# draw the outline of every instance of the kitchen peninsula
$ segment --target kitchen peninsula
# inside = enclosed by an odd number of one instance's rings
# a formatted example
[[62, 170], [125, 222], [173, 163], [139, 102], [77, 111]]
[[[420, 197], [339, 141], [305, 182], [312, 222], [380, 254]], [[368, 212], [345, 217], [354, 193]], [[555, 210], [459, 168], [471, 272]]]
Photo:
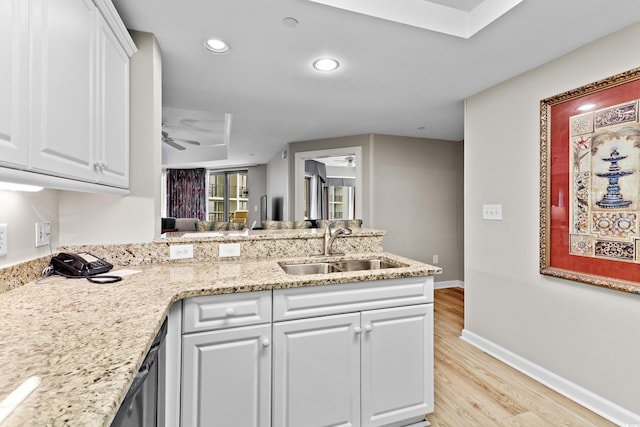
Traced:
[[[363, 229], [336, 240], [335, 251], [346, 254], [333, 256], [330, 260], [384, 258], [400, 266], [395, 268], [310, 275], [293, 275], [285, 273], [280, 264], [316, 260], [322, 246], [322, 235], [314, 231], [262, 232], [197, 236], [171, 233], [148, 244], [114, 245], [61, 248], [66, 251], [85, 250], [107, 259], [118, 266], [114, 269], [134, 270], [136, 274], [126, 275], [121, 282], [105, 285], [53, 277], [25, 284], [0, 295], [0, 320], [4, 326], [0, 331], [0, 401], [29, 378], [35, 377], [40, 384], [5, 419], [3, 426], [56, 425], [108, 426], [113, 418], [153, 340], [172, 307], [189, 298], [252, 292], [274, 292], [285, 289], [334, 287], [382, 284], [413, 277], [428, 282], [433, 293], [432, 275], [440, 273], [439, 268], [383, 252], [382, 239], [385, 232]], [[169, 245], [192, 244], [194, 259], [169, 261]], [[239, 243], [241, 252], [239, 257], [219, 259], [219, 244]]]

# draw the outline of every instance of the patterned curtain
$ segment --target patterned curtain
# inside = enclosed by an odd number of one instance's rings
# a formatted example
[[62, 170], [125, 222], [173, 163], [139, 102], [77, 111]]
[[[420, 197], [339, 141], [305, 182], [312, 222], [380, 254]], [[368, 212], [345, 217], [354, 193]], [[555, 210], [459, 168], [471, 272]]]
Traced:
[[167, 216], [177, 218], [196, 218], [200, 220], [205, 220], [206, 208], [206, 169], [167, 169]]

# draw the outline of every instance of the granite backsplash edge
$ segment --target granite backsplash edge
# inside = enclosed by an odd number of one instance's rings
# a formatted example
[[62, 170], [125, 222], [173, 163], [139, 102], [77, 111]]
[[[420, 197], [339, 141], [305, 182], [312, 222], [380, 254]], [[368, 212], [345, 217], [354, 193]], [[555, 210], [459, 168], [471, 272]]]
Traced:
[[[219, 258], [219, 241], [167, 242], [158, 241], [149, 243], [65, 246], [58, 248], [58, 252], [88, 252], [105, 259], [116, 266], [122, 267], [144, 265], [169, 262], [174, 263], [199, 261], [206, 262], [213, 260], [227, 262], [239, 261], [238, 260], [293, 257], [318, 254], [322, 253], [322, 238], [291, 239], [286, 238], [267, 241], [260, 241], [251, 239], [241, 242], [241, 257]], [[46, 256], [9, 266], [0, 268], [0, 294], [37, 280], [43, 276], [43, 271], [50, 263], [51, 256]], [[347, 238], [336, 239], [335, 246], [335, 252], [349, 254], [383, 252], [383, 235], [354, 235]], [[174, 260], [169, 259], [169, 245], [180, 244], [194, 244], [194, 259]]]

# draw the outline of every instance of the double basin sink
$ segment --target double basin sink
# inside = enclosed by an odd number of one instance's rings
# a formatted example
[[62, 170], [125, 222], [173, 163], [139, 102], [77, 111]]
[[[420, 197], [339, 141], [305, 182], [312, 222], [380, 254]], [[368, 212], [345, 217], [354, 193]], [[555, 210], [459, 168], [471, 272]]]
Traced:
[[361, 259], [330, 261], [317, 261], [301, 263], [280, 263], [280, 266], [286, 273], [294, 275], [325, 274], [343, 272], [386, 269], [391, 268], [406, 267], [407, 265], [388, 261], [383, 259], [373, 258], [371, 259]]

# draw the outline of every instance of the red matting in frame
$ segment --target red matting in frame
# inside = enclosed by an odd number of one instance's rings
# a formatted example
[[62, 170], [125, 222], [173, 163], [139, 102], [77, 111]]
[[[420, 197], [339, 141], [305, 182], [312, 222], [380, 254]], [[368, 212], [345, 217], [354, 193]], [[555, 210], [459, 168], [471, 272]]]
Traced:
[[627, 262], [603, 258], [573, 255], [569, 254], [569, 209], [554, 210], [555, 205], [569, 207], [569, 145], [569, 117], [581, 114], [577, 108], [581, 105], [591, 103], [596, 105], [596, 109], [604, 108], [625, 102], [640, 99], [640, 79], [638, 79], [552, 105], [550, 109], [549, 174], [549, 195], [551, 202], [547, 206], [551, 211], [549, 217], [550, 222], [549, 233], [549, 267], [553, 269], [560, 269], [590, 275], [600, 276], [604, 278], [635, 282], [640, 285], [640, 263]]

